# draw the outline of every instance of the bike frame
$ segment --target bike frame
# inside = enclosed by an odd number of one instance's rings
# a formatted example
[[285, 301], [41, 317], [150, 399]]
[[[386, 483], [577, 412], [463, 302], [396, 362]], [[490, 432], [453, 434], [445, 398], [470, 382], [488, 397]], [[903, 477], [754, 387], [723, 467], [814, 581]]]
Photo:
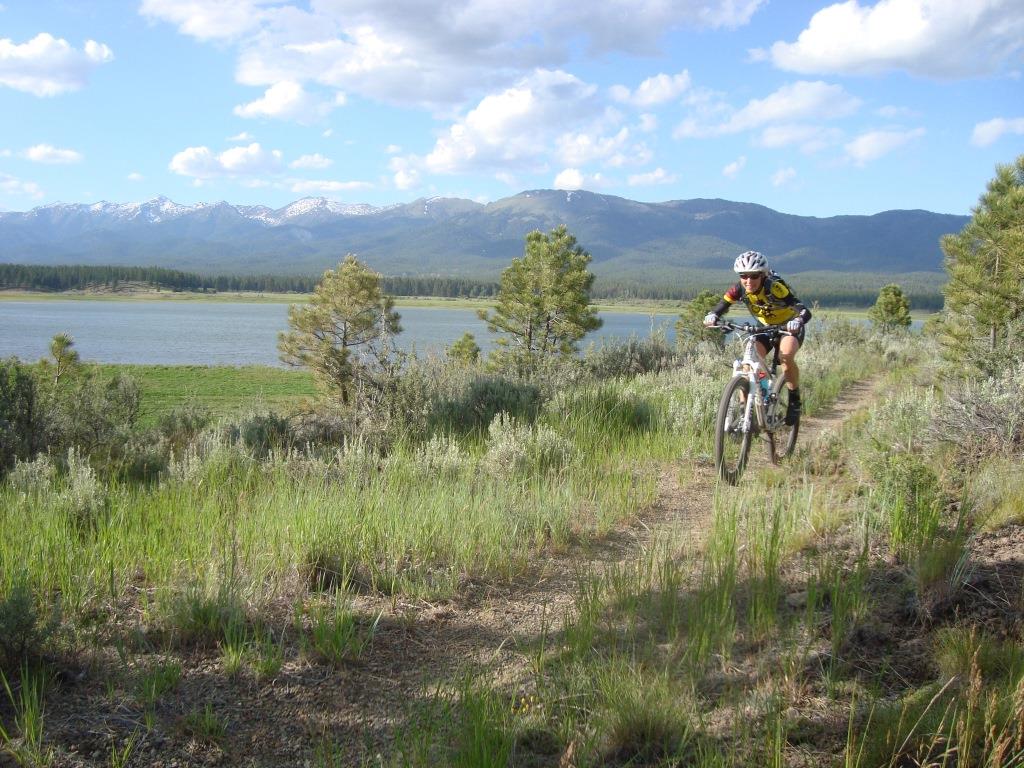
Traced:
[[766, 334], [793, 335], [782, 326], [765, 326], [724, 322], [716, 326], [724, 330], [736, 332], [745, 346], [742, 357], [733, 362], [733, 374], [747, 378], [750, 383], [749, 391], [752, 396], [747, 397], [741, 428], [743, 432], [750, 432], [755, 417], [759, 427], [767, 431], [772, 431], [780, 425], [775, 423], [773, 406], [778, 403], [778, 397], [784, 382], [784, 377], [776, 378], [775, 364], [769, 365], [758, 348], [756, 336]]

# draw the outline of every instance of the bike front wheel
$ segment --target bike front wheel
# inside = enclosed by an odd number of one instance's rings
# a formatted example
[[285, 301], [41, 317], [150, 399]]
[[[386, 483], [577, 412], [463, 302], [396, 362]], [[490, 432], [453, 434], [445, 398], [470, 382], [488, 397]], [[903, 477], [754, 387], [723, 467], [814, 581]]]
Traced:
[[732, 485], [737, 483], [745, 468], [750, 448], [752, 425], [750, 429], [744, 430], [743, 424], [747, 400], [750, 393], [750, 385], [748, 379], [742, 376], [735, 376], [726, 386], [721, 399], [716, 420], [714, 454], [716, 468], [722, 480]]

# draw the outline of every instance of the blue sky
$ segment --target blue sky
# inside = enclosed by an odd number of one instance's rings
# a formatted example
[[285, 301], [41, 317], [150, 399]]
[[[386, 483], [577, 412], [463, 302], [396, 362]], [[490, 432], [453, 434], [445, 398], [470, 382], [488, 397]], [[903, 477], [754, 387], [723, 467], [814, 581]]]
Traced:
[[490, 201], [535, 188], [582, 189], [646, 201], [714, 197], [753, 202], [799, 215], [863, 214], [898, 208], [967, 214], [997, 165], [1024, 153], [1024, 4], [1018, 0], [852, 0], [839, 4], [784, 0], [607, 0], [596, 5], [575, 0], [148, 0], [120, 2], [0, 0], [0, 210], [23, 210], [53, 202], [136, 202], [162, 194], [182, 204], [217, 201], [279, 207], [306, 195], [381, 205], [440, 195]]

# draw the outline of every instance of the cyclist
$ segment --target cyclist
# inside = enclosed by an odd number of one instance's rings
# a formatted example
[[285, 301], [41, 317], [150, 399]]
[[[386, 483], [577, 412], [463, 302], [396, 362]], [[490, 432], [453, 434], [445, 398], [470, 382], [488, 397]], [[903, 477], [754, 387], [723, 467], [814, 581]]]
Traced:
[[715, 326], [734, 303], [742, 299], [746, 304], [752, 316], [764, 325], [783, 325], [792, 335], [778, 335], [772, 345], [772, 337], [767, 334], [757, 336], [758, 349], [765, 357], [773, 346], [784, 371], [788, 392], [786, 425], [794, 425], [801, 408], [799, 381], [799, 370], [795, 358], [804, 338], [805, 326], [812, 316], [810, 312], [799, 300], [781, 277], [769, 269], [767, 258], [758, 251], [746, 251], [738, 256], [733, 264], [740, 281], [728, 289], [721, 300], [704, 318], [704, 326]]

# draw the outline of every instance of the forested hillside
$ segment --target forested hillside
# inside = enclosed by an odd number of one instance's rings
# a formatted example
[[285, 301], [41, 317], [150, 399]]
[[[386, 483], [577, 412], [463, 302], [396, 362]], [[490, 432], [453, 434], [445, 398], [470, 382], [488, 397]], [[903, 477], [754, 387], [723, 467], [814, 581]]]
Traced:
[[[0, 289], [54, 292], [75, 290], [113, 292], [145, 288], [161, 290], [207, 292], [233, 292], [310, 293], [320, 275], [257, 275], [229, 274], [207, 275], [155, 267], [0, 264]], [[808, 304], [816, 302], [826, 306], [868, 306], [874, 303], [882, 287], [897, 280], [914, 308], [935, 310], [942, 306], [941, 287], [945, 279], [944, 274], [925, 272], [899, 275], [867, 273], [809, 272], [786, 275]], [[667, 275], [661, 283], [627, 279], [597, 278], [591, 295], [597, 299], [686, 301], [704, 290], [721, 291], [732, 277], [729, 270], [686, 270], [673, 278]], [[385, 276], [381, 278], [385, 291], [393, 295], [474, 298], [495, 296], [498, 282], [454, 277], [428, 276]]]

